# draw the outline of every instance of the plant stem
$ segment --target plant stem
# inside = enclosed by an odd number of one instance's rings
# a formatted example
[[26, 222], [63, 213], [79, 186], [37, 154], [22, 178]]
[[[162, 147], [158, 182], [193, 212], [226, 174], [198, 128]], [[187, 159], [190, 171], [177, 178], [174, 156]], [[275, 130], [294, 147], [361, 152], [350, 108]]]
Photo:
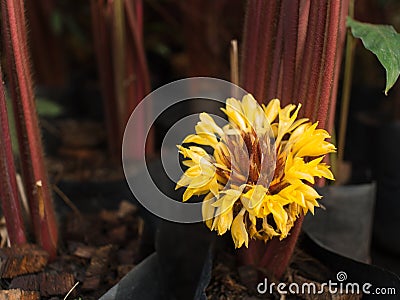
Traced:
[[119, 123], [119, 130], [118, 135], [122, 141], [123, 130], [125, 125], [126, 103], [125, 64], [125, 47], [126, 43], [125, 22], [124, 4], [124, 0], [113, 0], [113, 4], [112, 8], [113, 14], [113, 36], [113, 55], [114, 77], [115, 93], [117, 107], [117, 111]]
[[[289, 2], [284, 0], [282, 7], [283, 12], [287, 15], [286, 19], [282, 26], [286, 36], [286, 41], [283, 45], [282, 54], [283, 59], [282, 64], [281, 78], [286, 80], [290, 80], [290, 82], [294, 82], [296, 75], [296, 53], [298, 50], [300, 44], [299, 42], [300, 38], [298, 32], [299, 32], [300, 18], [299, 13], [300, 15], [300, 0], [294, 0]], [[293, 96], [295, 88], [294, 84], [287, 85], [283, 83], [280, 91], [281, 99], [288, 99], [288, 101], [294, 101]]]
[[111, 44], [111, 34], [109, 26], [111, 17], [110, 14], [109, 4], [104, 4], [102, 0], [91, 0], [91, 11], [94, 48], [96, 54], [98, 71], [102, 96], [107, 134], [108, 148], [112, 161], [117, 162], [120, 158], [120, 139], [118, 133], [120, 133], [117, 109], [117, 103], [115, 97], [114, 74], [112, 53]]
[[242, 49], [241, 73], [240, 75], [242, 87], [251, 93], [260, 102], [268, 101], [267, 93], [270, 89], [270, 80], [273, 75], [271, 71], [273, 63], [273, 52], [275, 48], [276, 38], [280, 13], [280, 9], [281, 1], [272, 1], [254, 0], [247, 2], [246, 15], [244, 30]]
[[[143, 39], [143, 5], [142, 0], [134, 0], [136, 1], [124, 0], [127, 25], [127, 34], [126, 38], [127, 42], [126, 59], [128, 64], [127, 69], [127, 78], [132, 78], [127, 85], [127, 100], [126, 111], [127, 113], [126, 120], [128, 119], [130, 114], [149, 92], [151, 88], [149, 72], [147, 64]], [[139, 158], [146, 154], [152, 154], [154, 145], [153, 144], [153, 131], [151, 130], [148, 136], [145, 136], [145, 131], [143, 126], [134, 129], [137, 137], [136, 142], [137, 145], [132, 146], [133, 152], [130, 154], [133, 160]], [[151, 112], [146, 110], [141, 116], [143, 125], [151, 116]], [[144, 154], [141, 145], [146, 144], [145, 152]]]
[[[0, 134], [0, 193], [2, 209], [6, 222], [7, 231], [11, 244], [22, 244], [26, 243], [25, 227], [23, 222], [21, 206], [19, 199], [16, 178], [16, 172], [15, 170], [11, 139], [9, 128], [7, 109], [4, 84], [0, 82], [0, 119], [1, 123]], [[4, 78], [0, 67], [0, 79]]]
[[266, 250], [259, 264], [271, 272], [275, 279], [280, 279], [284, 274], [289, 264], [293, 254], [301, 229], [304, 218], [304, 216], [300, 216], [296, 221], [288, 237], [281, 241], [276, 238], [270, 241], [267, 245]]
[[[67, 66], [60, 40], [61, 36], [54, 31], [51, 23], [52, 17], [56, 12], [57, 1], [51, 0], [38, 0], [34, 1], [26, 1], [26, 10], [29, 26], [29, 32], [30, 40], [34, 41], [34, 43], [30, 43], [31, 56], [35, 71], [36, 79], [39, 84], [43, 84], [47, 86], [54, 86], [58, 87], [66, 84], [67, 76]], [[43, 45], [46, 45], [46, 55], [43, 55]]]
[[[345, 30], [344, 17], [347, 13], [347, 0], [334, 1], [324, 0], [290, 0], [270, 1], [254, 0], [248, 2], [244, 35], [242, 69], [241, 75], [243, 88], [252, 93], [259, 102], [266, 102], [273, 98], [280, 98], [282, 106], [295, 102], [303, 103], [302, 113], [314, 122], [319, 121], [319, 127], [331, 129], [333, 123], [337, 84], [343, 44], [345, 36]], [[279, 280], [287, 267], [295, 247], [302, 223], [300, 218], [292, 229], [289, 237], [281, 241], [275, 238], [268, 242], [265, 250], [264, 257], [260, 257], [259, 246], [255, 243], [249, 243], [249, 249], [242, 254], [243, 262], [258, 263], [260, 267], [264, 267]]]
[[[54, 259], [56, 255], [58, 237], [58, 233], [54, 210], [47, 175], [45, 168], [37, 114], [34, 99], [33, 87], [31, 74], [29, 66], [31, 66], [28, 53], [24, 3], [23, 0], [10, 1], [2, 0], [1, 3], [3, 39], [5, 47], [10, 94], [13, 102], [15, 120], [17, 129], [19, 147], [23, 178], [28, 197], [30, 210], [33, 224], [33, 228], [37, 243], [50, 254], [50, 259]], [[40, 189], [37, 184], [41, 182]]]
[[[102, 90], [108, 137], [109, 150], [115, 162], [119, 157], [121, 152], [122, 136], [127, 122], [132, 112], [143, 98], [149, 93], [151, 88], [147, 63], [144, 49], [143, 36], [143, 5], [142, 0], [116, 0], [105, 3], [101, 0], [91, 0], [92, 13], [92, 23], [95, 46], [97, 57], [99, 74]], [[136, 141], [130, 153], [133, 160], [144, 155], [142, 146], [146, 141], [146, 153], [153, 154], [153, 137], [152, 130], [147, 138], [142, 127], [138, 126], [135, 130]], [[142, 125], [150, 115], [139, 115], [143, 120]]]
[[233, 40], [231, 41], [230, 56], [230, 62], [231, 78], [231, 82], [236, 85], [239, 85], [239, 70], [238, 55], [238, 51], [237, 40]]
[[[341, 101], [341, 107], [339, 128], [337, 160], [338, 169], [343, 162], [344, 158], [345, 141], [346, 135], [348, 114], [349, 110], [350, 98], [352, 79], [354, 60], [354, 55], [355, 45], [354, 38], [351, 33], [350, 29], [348, 28], [346, 38], [346, 46], [345, 63], [344, 76], [343, 89]], [[354, 16], [354, 0], [350, 0], [349, 7], [349, 16], [353, 18]]]

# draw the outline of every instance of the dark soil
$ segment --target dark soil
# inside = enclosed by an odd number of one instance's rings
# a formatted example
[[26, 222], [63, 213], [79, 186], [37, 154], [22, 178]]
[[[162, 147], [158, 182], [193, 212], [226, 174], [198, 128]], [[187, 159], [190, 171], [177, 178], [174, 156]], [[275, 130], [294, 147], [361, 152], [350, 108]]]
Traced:
[[85, 121], [73, 119], [62, 119], [51, 122], [47, 122], [46, 132], [48, 137], [46, 145], [47, 154], [46, 158], [47, 166], [52, 182], [56, 183], [61, 180], [66, 181], [92, 181], [107, 181], [120, 180], [124, 178], [119, 156], [116, 160], [110, 159], [108, 152], [104, 125], [95, 121]]
[[143, 229], [143, 221], [138, 215], [136, 207], [129, 202], [122, 202], [116, 211], [103, 210], [97, 213], [81, 215], [73, 214], [68, 215], [60, 231], [61, 249], [58, 258], [53, 262], [49, 262], [41, 271], [33, 273], [16, 276], [12, 278], [1, 279], [2, 289], [19, 289], [23, 291], [39, 291], [42, 299], [63, 299], [76, 283], [78, 283], [67, 299], [83, 299], [88, 300], [97, 299], [114, 285], [142, 259], [139, 251], [141, 236]]

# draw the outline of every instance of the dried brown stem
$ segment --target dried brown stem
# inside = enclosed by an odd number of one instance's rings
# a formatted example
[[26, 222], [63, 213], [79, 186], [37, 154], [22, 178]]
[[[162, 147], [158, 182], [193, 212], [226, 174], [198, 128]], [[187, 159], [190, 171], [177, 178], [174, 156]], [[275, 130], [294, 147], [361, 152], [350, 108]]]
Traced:
[[231, 41], [230, 56], [230, 60], [231, 78], [231, 82], [235, 84], [235, 85], [239, 85], [239, 70], [238, 55], [238, 51], [237, 40], [233, 40]]

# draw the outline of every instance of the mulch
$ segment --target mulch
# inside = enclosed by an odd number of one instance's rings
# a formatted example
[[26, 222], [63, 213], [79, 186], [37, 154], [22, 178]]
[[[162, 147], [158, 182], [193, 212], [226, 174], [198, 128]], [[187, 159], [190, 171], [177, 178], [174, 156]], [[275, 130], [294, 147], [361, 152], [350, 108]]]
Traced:
[[49, 263], [47, 253], [35, 245], [15, 246], [11, 248], [0, 248], [0, 255], [1, 263], [0, 270], [0, 299], [50, 299], [54, 300], [63, 299], [70, 292], [67, 299], [83, 299], [88, 300], [97, 299], [113, 286], [141, 260], [140, 250], [140, 242], [143, 229], [143, 221], [138, 215], [138, 209], [132, 204], [123, 200], [120, 205], [118, 210], [113, 211], [103, 210], [96, 213], [83, 215], [74, 213], [67, 216], [60, 231], [61, 237], [59, 255], [55, 261]]

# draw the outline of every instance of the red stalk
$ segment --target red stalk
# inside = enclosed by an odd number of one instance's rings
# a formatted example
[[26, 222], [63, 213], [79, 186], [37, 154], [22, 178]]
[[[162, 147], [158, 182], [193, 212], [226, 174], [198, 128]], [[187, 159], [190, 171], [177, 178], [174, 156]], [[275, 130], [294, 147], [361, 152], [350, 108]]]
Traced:
[[349, 0], [342, 0], [339, 9], [339, 20], [337, 28], [336, 55], [334, 61], [335, 61], [333, 73], [334, 73], [333, 82], [331, 88], [330, 100], [328, 111], [329, 116], [325, 123], [324, 127], [329, 131], [327, 132], [332, 132], [334, 126], [335, 110], [338, 91], [338, 85], [341, 65], [341, 61], [343, 56], [344, 48], [343, 46], [345, 42], [346, 34], [346, 17], [349, 12]]
[[243, 88], [253, 94], [256, 99], [260, 102], [268, 101], [266, 92], [267, 93], [270, 87], [269, 82], [272, 75], [271, 70], [273, 61], [272, 54], [275, 47], [275, 37], [277, 29], [280, 5], [280, 1], [271, 1], [256, 0], [247, 2], [247, 10], [244, 31], [244, 41], [242, 50], [243, 58], [241, 65], [242, 74], [240, 75]]
[[[2, 209], [6, 222], [7, 231], [11, 244], [22, 244], [26, 243], [25, 228], [22, 216], [21, 206], [19, 201], [14, 162], [8, 119], [7, 109], [4, 84], [0, 83], [0, 119], [1, 123], [0, 134], [0, 193]], [[0, 77], [2, 80], [3, 76], [1, 69], [0, 68]]]
[[328, 10], [329, 12], [325, 36], [330, 38], [326, 40], [324, 46], [324, 64], [320, 72], [322, 76], [320, 79], [320, 86], [319, 99], [321, 99], [319, 109], [317, 112], [317, 119], [321, 123], [320, 126], [327, 129], [329, 118], [328, 119], [329, 114], [328, 110], [330, 105], [334, 105], [336, 103], [336, 99], [331, 97], [332, 93], [333, 84], [335, 76], [335, 67], [337, 60], [337, 48], [338, 32], [340, 17], [340, 13], [341, 1], [330, 1]]
[[[301, 112], [313, 121], [319, 120], [320, 127], [331, 128], [333, 121], [341, 57], [343, 49], [345, 27], [344, 20], [348, 5], [348, 0], [337, 1], [319, 0], [282, 0], [282, 8], [278, 10], [280, 6], [277, 1], [255, 1], [248, 1], [244, 36], [242, 68], [242, 83], [244, 88], [253, 94], [261, 102], [277, 97], [282, 98], [282, 106], [292, 102], [302, 102], [304, 106]], [[301, 228], [303, 217], [294, 224], [289, 237], [281, 241], [275, 238], [267, 242], [266, 248], [262, 243], [253, 241], [249, 243], [249, 248], [241, 251], [241, 258], [243, 263], [256, 265], [266, 268], [275, 278], [279, 279], [285, 271], [290, 261]], [[263, 91], [260, 86], [264, 87]]]
[[[127, 56], [129, 64], [127, 78], [134, 78], [130, 82], [128, 87], [127, 95], [129, 103], [131, 103], [126, 110], [130, 114], [143, 98], [149, 93], [151, 88], [150, 83], [150, 78], [144, 49], [143, 38], [143, 7], [142, 0], [136, 0], [134, 4], [132, 1], [125, 1], [126, 16], [127, 24]], [[144, 126], [147, 115], [142, 115], [141, 127], [136, 129], [137, 140], [139, 145], [146, 143], [146, 153], [152, 154], [153, 150], [153, 136], [151, 131], [146, 141]], [[140, 147], [133, 147], [136, 153], [132, 153], [132, 158], [142, 157], [144, 154]]]
[[[5, 49], [7, 64], [7, 72], [9, 83], [11, 97], [13, 101], [14, 111], [17, 130], [21, 161], [23, 178], [29, 201], [29, 206], [32, 218], [34, 233], [37, 241], [45, 250], [49, 252], [50, 258], [54, 258], [56, 254], [58, 236], [57, 227], [46, 171], [44, 166], [42, 146], [36, 110], [34, 102], [34, 97], [29, 57], [27, 47], [27, 37], [25, 25], [24, 4], [22, 0], [14, 1], [2, 0], [2, 20], [3, 38]], [[42, 184], [41, 191], [39, 196], [37, 184], [40, 180]]]
[[[256, 12], [258, 12], [262, 3], [261, 1], [256, 1], [258, 2], [251, 4], [249, 1], [247, 4], [247, 10], [245, 24], [244, 36], [243, 40], [244, 40], [242, 52], [245, 57], [247, 57], [247, 60], [243, 60], [246, 64], [253, 65], [256, 63], [257, 47], [254, 47], [257, 43], [259, 29], [260, 19], [260, 14]], [[257, 74], [250, 71], [252, 71], [249, 67], [242, 65], [241, 70], [242, 70], [242, 74], [241, 78], [243, 87], [256, 96], [257, 95], [256, 99], [262, 99], [262, 95], [256, 94], [255, 87]], [[262, 60], [258, 62], [262, 67], [265, 64]], [[254, 45], [252, 48], [248, 47], [244, 47], [244, 45]], [[251, 26], [252, 30], [246, 30], [247, 26]], [[264, 45], [259, 45], [260, 48]], [[259, 51], [262, 53], [264, 51]], [[265, 55], [265, 60], [267, 57]]]
[[126, 92], [126, 52], [126, 41], [124, 0], [114, 0], [111, 2], [112, 14], [112, 53], [114, 76], [114, 82], [118, 121], [119, 121], [119, 128], [118, 137], [122, 140], [123, 131], [125, 126], [126, 104], [127, 95]]
[[[131, 113], [142, 98], [139, 98], [143, 93], [142, 79], [140, 75], [140, 66], [137, 57], [134, 44], [135, 43], [132, 37], [131, 28], [127, 25], [127, 41], [126, 45], [127, 47], [126, 54], [127, 70], [126, 68], [128, 81], [126, 86], [127, 90], [126, 95], [126, 112], [125, 121], [127, 121]], [[139, 126], [136, 126], [131, 134], [135, 134], [135, 144], [143, 145], [145, 141], [144, 131], [144, 127], [140, 125], [144, 124], [144, 120], [143, 115], [137, 115], [141, 120], [138, 122]], [[129, 153], [131, 159], [137, 159], [143, 157], [144, 153], [143, 148], [133, 145], [129, 148], [132, 149]]]
[[275, 238], [268, 242], [263, 256], [260, 262], [260, 265], [271, 271], [273, 276], [277, 279], [279, 279], [283, 276], [286, 269], [290, 262], [293, 252], [295, 248], [298, 237], [301, 231], [301, 227], [303, 222], [304, 217], [302, 215], [295, 223], [288, 237], [281, 241], [279, 239]]
[[[95, 46], [97, 57], [99, 75], [103, 94], [109, 145], [109, 149], [115, 159], [120, 157], [122, 137], [128, 118], [139, 102], [149, 93], [151, 88], [143, 41], [143, 4], [141, 0], [130, 1], [120, 0], [111, 0], [106, 3], [101, 0], [92, 0], [92, 21]], [[136, 128], [136, 144], [131, 147], [132, 151], [131, 155], [133, 159], [143, 156], [142, 146], [145, 140], [144, 128]], [[153, 141], [151, 133], [147, 140], [147, 149], [150, 154], [153, 150]], [[143, 115], [141, 124], [144, 124], [146, 116]]]
[[[299, 14], [300, 6], [299, 4], [300, 0], [284, 0], [282, 6], [282, 11], [285, 18], [283, 25], [283, 30], [285, 38], [283, 48], [282, 60], [283, 68], [282, 73], [282, 77], [289, 81], [291, 83], [295, 82], [296, 66], [296, 53], [298, 48]], [[285, 82], [282, 87], [279, 97], [285, 104], [287, 104], [297, 100], [298, 99], [293, 99], [294, 88], [294, 84], [288, 84]]]
[[315, 103], [312, 109], [313, 111], [311, 115], [313, 120], [318, 120], [318, 116], [322, 111], [324, 120], [320, 120], [322, 127], [327, 116], [327, 112], [328, 104], [330, 99], [329, 97], [321, 98], [321, 92], [327, 93], [326, 92], [330, 93], [330, 89], [323, 91], [324, 83], [327, 83], [327, 87], [331, 84], [332, 68], [334, 64], [333, 59], [329, 60], [329, 54], [335, 53], [336, 47], [332, 49], [327, 48], [328, 29], [330, 12], [331, 12], [330, 8], [329, 3], [325, 3], [324, 8], [326, 14], [321, 22], [324, 24], [322, 34], [324, 38], [322, 45], [322, 51], [321, 58], [316, 65], [315, 68], [319, 75], [318, 78], [316, 87], [311, 93], [308, 97], [314, 100]]
[[318, 0], [311, 0], [308, 25], [302, 63], [300, 72], [302, 75], [300, 79], [299, 84], [297, 87], [297, 100], [303, 103], [302, 115], [306, 116], [315, 122], [315, 118], [313, 115], [314, 109], [318, 100], [317, 98], [318, 84], [320, 76], [320, 65], [323, 60], [324, 30], [325, 25], [324, 21], [326, 17], [325, 0], [320, 1]]
[[[29, 23], [29, 34], [30, 40], [35, 42], [30, 43], [29, 47], [32, 55], [32, 60], [34, 67], [36, 80], [39, 84], [43, 84], [53, 86], [60, 86], [66, 83], [66, 65], [63, 56], [62, 44], [60, 42], [60, 37], [53, 32], [50, 22], [52, 15], [55, 11], [55, 5], [54, 0], [39, 0], [37, 1], [26, 1], [27, 9], [26, 7], [27, 16]], [[46, 55], [43, 55], [43, 49], [46, 48]]]
[[144, 38], [143, 37], [143, 4], [142, 0], [138, 0], [136, 1], [135, 2], [135, 8], [137, 24], [138, 29], [137, 29], [140, 39]]
[[[146, 59], [144, 49], [142, 27], [143, 29], [143, 17], [142, 4], [138, 4], [142, 0], [136, 0], [136, 9], [138, 9], [135, 17], [135, 11], [133, 5], [131, 1], [125, 1], [127, 15], [129, 27], [130, 28], [133, 39], [139, 67], [140, 69], [139, 76], [143, 81], [143, 85], [141, 85], [142, 95], [143, 96], [150, 92], [150, 84], [149, 73]], [[140, 97], [139, 101], [143, 99]]]
[[113, 80], [114, 76], [114, 72], [112, 63], [111, 38], [110, 27], [109, 29], [111, 15], [110, 17], [109, 10], [102, 0], [91, 0], [91, 5], [92, 27], [93, 32], [94, 48], [96, 55], [98, 69], [99, 73], [100, 85], [102, 94], [106, 128], [107, 132], [108, 146], [109, 152], [113, 161], [117, 161], [120, 156], [120, 147], [117, 146], [121, 144], [118, 133], [119, 131], [119, 124], [117, 115], [114, 84]]
[[[297, 44], [295, 66], [295, 72], [296, 72], [294, 80], [293, 93], [294, 93], [293, 98], [294, 102], [298, 102], [301, 101], [297, 92], [302, 76], [298, 76], [298, 74], [302, 74], [302, 70], [301, 68], [304, 57], [305, 46], [306, 42], [307, 32], [308, 25], [310, 12], [310, 0], [300, 0], [299, 7], [299, 16], [297, 34]], [[287, 105], [289, 100], [283, 99], [282, 105]]]
[[[285, 22], [284, 17], [283, 5], [279, 5], [277, 9], [276, 15], [278, 16], [276, 28], [275, 33], [273, 37], [275, 41], [273, 50], [269, 48], [269, 51], [272, 51], [272, 62], [270, 62], [271, 66], [266, 77], [267, 81], [263, 82], [259, 82], [260, 86], [264, 87], [266, 98], [263, 97], [264, 101], [268, 101], [274, 98], [280, 98], [281, 96], [279, 90], [279, 84], [281, 80], [282, 53], [284, 41], [283, 23]], [[270, 39], [272, 37], [264, 37]]]

